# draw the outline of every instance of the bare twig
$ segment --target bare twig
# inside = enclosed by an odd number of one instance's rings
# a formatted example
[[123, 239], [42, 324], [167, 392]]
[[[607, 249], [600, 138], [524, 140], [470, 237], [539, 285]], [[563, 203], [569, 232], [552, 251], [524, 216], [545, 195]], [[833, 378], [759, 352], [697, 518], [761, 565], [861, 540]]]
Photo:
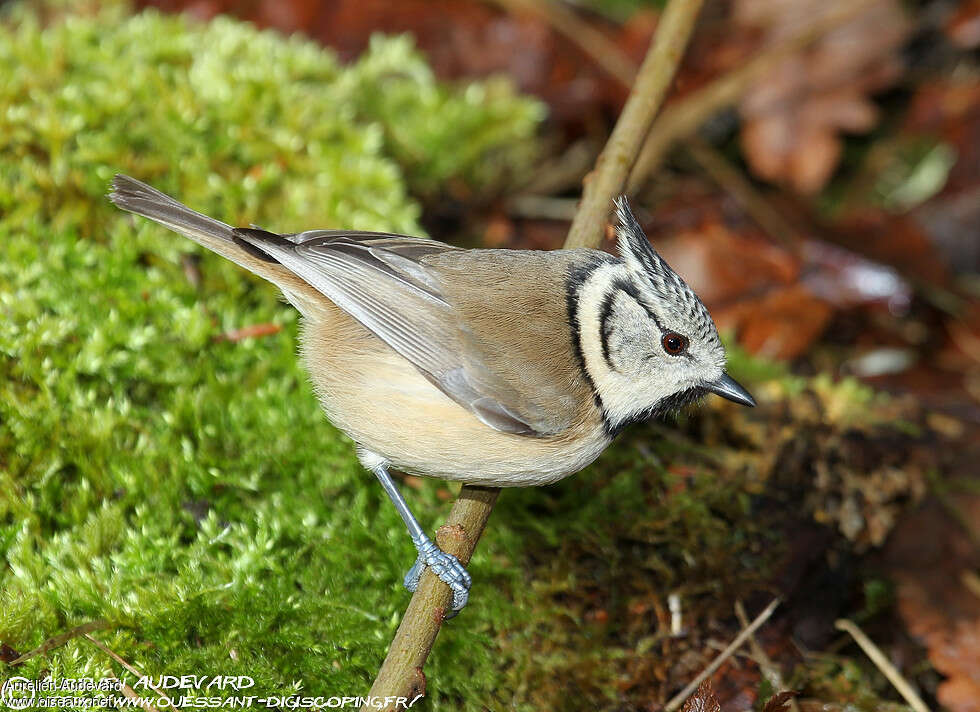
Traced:
[[590, 24], [582, 20], [575, 12], [562, 3], [549, 0], [492, 0], [497, 4], [512, 12], [526, 11], [534, 13], [544, 18], [548, 23], [591, 56], [602, 69], [628, 87], [632, 85], [636, 71], [634, 63], [617, 45]]
[[746, 89], [794, 53], [863, 12], [874, 0], [856, 0], [848, 3], [840, 3], [836, 9], [783, 42], [763, 50], [746, 63], [710, 83], [706, 86], [665, 108], [652, 127], [629, 177], [627, 191], [634, 194], [658, 166], [667, 152], [677, 140], [694, 133], [704, 121], [722, 109], [737, 102]]
[[[145, 677], [145, 673], [140, 671], [103, 643], [86, 632], [83, 636], [94, 645], [118, 663], [125, 669], [137, 678]], [[173, 701], [165, 692], [152, 685], [148, 685], [155, 693], [163, 699], [167, 700], [169, 709], [175, 709]], [[131, 699], [138, 699], [138, 697], [133, 689], [124, 683], [121, 683], [123, 694]], [[157, 712], [155, 708], [150, 705], [142, 705], [149, 712]]]
[[800, 241], [793, 226], [761, 195], [746, 177], [712, 146], [696, 136], [691, 136], [685, 144], [691, 156], [720, 187], [729, 192], [751, 218], [772, 238], [780, 242], [793, 253], [799, 253]]
[[[137, 678], [144, 677], [143, 673], [135, 668], [135, 667], [94, 637], [87, 633], [83, 636], [90, 642], [109, 656]], [[159, 694], [163, 694], [154, 688], [150, 688]]]
[[745, 628], [738, 635], [727, 648], [714, 659], [706, 668], [679, 693], [672, 698], [664, 707], [665, 712], [672, 712], [680, 707], [689, 696], [697, 689], [701, 682], [709, 677], [730, 657], [739, 649], [752, 634], [768, 620], [780, 603], [780, 599], [776, 598]]
[[38, 647], [21, 655], [8, 663], [11, 666], [16, 666], [36, 656], [61, 646], [74, 638], [96, 630], [107, 629], [110, 625], [107, 621], [101, 620], [95, 620], [75, 627], [63, 633], [46, 640]]
[[[137, 678], [146, 677], [146, 675], [116, 653], [103, 643], [87, 633], [83, 636], [94, 645], [108, 655], [125, 669]], [[171, 709], [175, 709], [172, 699], [163, 691], [152, 685], [148, 685], [157, 695], [167, 700]]]
[[[771, 659], [756, 639], [754, 633], [748, 637], [748, 643], [753, 659], [758, 665], [776, 692], [784, 691], [785, 686], [780, 669]], [[742, 602], [738, 599], [735, 604], [735, 612], [740, 624], [744, 629], [750, 625]], [[799, 706], [791, 696], [788, 701], [791, 712], [799, 712]]]
[[633, 89], [593, 172], [585, 180], [582, 201], [565, 243], [565, 248], [596, 247], [602, 242], [605, 223], [615, 197], [622, 191], [640, 148], [675, 74], [703, 0], [671, 0], [662, 14], [649, 50], [639, 71]]
[[841, 619], [835, 622], [835, 627], [850, 634], [856, 642], [908, 703], [917, 712], [929, 712], [928, 708], [913, 687], [887, 658], [877, 645], [852, 621], [845, 619]]
[[[425, 677], [422, 669], [451, 603], [451, 590], [430, 571], [426, 569], [404, 615], [369, 695], [380, 697], [405, 697], [410, 701], [425, 693]], [[445, 524], [437, 534], [436, 541], [443, 550], [456, 556], [464, 566], [468, 563], [485, 526], [499, 493], [499, 489], [464, 485]], [[366, 705], [363, 709], [377, 709]]]

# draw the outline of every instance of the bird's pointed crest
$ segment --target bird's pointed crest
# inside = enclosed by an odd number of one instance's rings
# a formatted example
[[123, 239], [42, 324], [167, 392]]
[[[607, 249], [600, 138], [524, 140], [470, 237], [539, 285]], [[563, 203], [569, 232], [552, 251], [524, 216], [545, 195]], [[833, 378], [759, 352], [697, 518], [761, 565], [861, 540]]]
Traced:
[[663, 259], [654, 249], [634, 215], [625, 196], [620, 196], [615, 201], [618, 220], [617, 232], [619, 253], [626, 266], [635, 278], [654, 292], [661, 300], [698, 321], [698, 326], [706, 329], [709, 324], [713, 330], [713, 323], [704, 305], [692, 289]]
[[620, 196], [615, 201], [619, 223], [617, 228], [618, 248], [621, 257], [633, 273], [650, 278], [655, 288], [661, 284], [672, 291], [690, 289], [679, 276], [667, 264], [654, 249], [634, 215], [625, 196]]

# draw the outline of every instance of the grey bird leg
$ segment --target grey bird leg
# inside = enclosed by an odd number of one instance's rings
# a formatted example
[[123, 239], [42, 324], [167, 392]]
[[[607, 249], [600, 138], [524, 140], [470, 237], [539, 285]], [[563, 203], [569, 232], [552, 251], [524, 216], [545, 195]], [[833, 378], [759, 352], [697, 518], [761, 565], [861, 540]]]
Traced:
[[380, 466], [372, 470], [388, 495], [405, 524], [418, 553], [417, 561], [406, 574], [404, 580], [404, 585], [411, 593], [416, 590], [423, 570], [428, 566], [445, 583], [450, 587], [453, 593], [452, 613], [451, 617], [456, 614], [466, 605], [471, 584], [471, 576], [456, 557], [441, 550], [425, 533], [411, 512], [406, 502], [392, 480], [385, 466]]

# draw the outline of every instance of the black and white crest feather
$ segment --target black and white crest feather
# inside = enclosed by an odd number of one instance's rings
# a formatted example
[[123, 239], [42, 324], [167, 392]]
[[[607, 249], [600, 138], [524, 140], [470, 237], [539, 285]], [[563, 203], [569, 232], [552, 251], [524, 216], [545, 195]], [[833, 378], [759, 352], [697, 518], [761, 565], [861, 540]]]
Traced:
[[654, 249], [632, 212], [626, 197], [621, 195], [615, 202], [619, 224], [617, 228], [618, 248], [620, 255], [633, 277], [653, 292], [658, 299], [684, 314], [687, 320], [697, 327], [697, 335], [706, 338], [714, 331], [713, 322], [706, 308], [697, 295], [687, 284], [662, 258]]

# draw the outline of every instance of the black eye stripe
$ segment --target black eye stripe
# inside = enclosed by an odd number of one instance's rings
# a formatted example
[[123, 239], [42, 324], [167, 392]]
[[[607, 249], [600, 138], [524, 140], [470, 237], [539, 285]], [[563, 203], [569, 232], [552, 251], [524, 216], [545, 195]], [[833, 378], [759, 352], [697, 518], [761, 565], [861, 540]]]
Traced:
[[610, 370], [617, 370], [611, 361], [609, 343], [609, 338], [613, 330], [610, 321], [616, 297], [621, 293], [630, 298], [642, 308], [663, 333], [664, 329], [650, 309], [641, 301], [639, 293], [634, 285], [626, 279], [618, 278], [612, 281], [604, 297], [600, 308], [599, 319], [600, 343], [603, 357]]
[[610, 359], [609, 337], [613, 329], [609, 321], [616, 298], [621, 292], [630, 298], [644, 310], [660, 331], [662, 338], [670, 334], [676, 334], [683, 342], [683, 346], [680, 351], [673, 353], [661, 345], [669, 355], [691, 358], [687, 350], [690, 343], [688, 337], [665, 327], [659, 320], [656, 315], [642, 299], [638, 290], [629, 280], [618, 278], [612, 281], [602, 301], [599, 318], [600, 342], [603, 357], [610, 370], [617, 371]]
[[616, 370], [611, 361], [609, 345], [609, 338], [612, 330], [610, 320], [614, 302], [619, 290], [615, 289], [610, 289], [604, 297], [600, 310], [599, 326], [601, 351], [608, 368], [615, 371]]

